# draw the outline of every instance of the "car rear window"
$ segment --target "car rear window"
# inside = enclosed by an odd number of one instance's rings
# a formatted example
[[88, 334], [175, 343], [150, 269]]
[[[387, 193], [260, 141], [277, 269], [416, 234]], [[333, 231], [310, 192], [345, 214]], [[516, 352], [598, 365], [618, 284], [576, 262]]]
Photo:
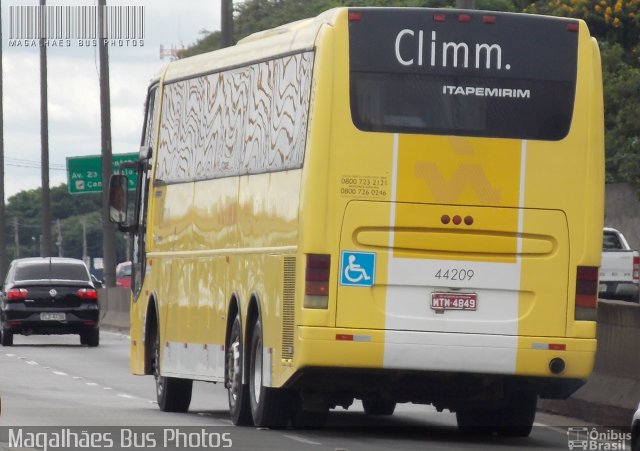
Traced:
[[131, 276], [131, 265], [128, 265], [121, 267], [118, 271], [116, 275], [116, 277], [127, 277]]
[[603, 250], [622, 250], [623, 248], [622, 244], [618, 238], [617, 234], [613, 233], [605, 232], [603, 238]]
[[26, 280], [40, 280], [44, 279], [67, 280], [88, 281], [89, 277], [86, 268], [82, 265], [77, 264], [57, 263], [52, 264], [46, 263], [38, 263], [16, 267], [15, 281]]

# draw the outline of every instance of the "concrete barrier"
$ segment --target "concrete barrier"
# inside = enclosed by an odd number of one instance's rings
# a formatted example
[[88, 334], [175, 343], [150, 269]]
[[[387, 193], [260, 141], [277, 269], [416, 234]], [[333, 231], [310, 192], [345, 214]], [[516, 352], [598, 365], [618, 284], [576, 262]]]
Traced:
[[589, 422], [606, 426], [628, 428], [633, 414], [640, 401], [640, 358], [638, 358], [638, 348], [640, 344], [640, 305], [622, 301], [600, 300], [598, 304], [598, 326], [597, 331], [598, 343], [594, 371], [586, 384], [566, 400], [541, 400], [538, 406], [541, 410], [582, 419]]
[[101, 310], [101, 326], [126, 331], [130, 329], [130, 299], [131, 293], [130, 289], [113, 287], [114, 288], [101, 288], [99, 291], [99, 302]]

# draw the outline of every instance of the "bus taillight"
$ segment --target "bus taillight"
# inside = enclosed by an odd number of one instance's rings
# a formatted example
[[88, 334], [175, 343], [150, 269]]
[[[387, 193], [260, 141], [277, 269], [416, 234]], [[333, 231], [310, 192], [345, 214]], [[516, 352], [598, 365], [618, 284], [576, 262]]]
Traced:
[[578, 32], [579, 30], [579, 23], [577, 22], [571, 22], [566, 25], [566, 27], [567, 31], [572, 32]]
[[598, 267], [591, 267], [579, 266], [577, 269], [575, 301], [575, 320], [596, 321], [596, 313], [598, 290]]
[[330, 272], [330, 255], [326, 254], [308, 254], [307, 257], [305, 273], [305, 293], [304, 308], [327, 308], [328, 304], [328, 299]]

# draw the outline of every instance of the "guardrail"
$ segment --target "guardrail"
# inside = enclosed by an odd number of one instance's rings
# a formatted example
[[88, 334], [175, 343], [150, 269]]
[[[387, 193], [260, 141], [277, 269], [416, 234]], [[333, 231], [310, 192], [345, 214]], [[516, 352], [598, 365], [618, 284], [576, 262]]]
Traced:
[[[640, 401], [640, 359], [638, 351], [640, 344], [640, 305], [621, 301], [600, 300], [598, 307], [598, 345], [594, 370], [587, 383], [567, 400], [541, 400], [538, 405], [541, 410], [582, 419], [598, 425], [628, 427], [633, 414]], [[120, 330], [129, 330], [130, 320], [129, 314], [130, 300], [130, 290], [122, 288], [108, 288], [99, 290], [99, 300], [101, 307], [101, 325]]]

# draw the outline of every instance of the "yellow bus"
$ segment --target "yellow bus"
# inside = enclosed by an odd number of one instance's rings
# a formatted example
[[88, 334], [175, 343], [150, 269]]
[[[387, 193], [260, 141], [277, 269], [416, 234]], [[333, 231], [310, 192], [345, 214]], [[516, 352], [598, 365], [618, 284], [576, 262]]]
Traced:
[[[565, 398], [582, 385], [591, 372], [595, 353], [597, 278], [602, 241], [604, 176], [602, 83], [598, 46], [581, 20], [495, 12], [416, 8], [338, 8], [308, 19], [249, 36], [233, 47], [169, 63], [150, 87], [140, 157], [134, 215], [118, 225], [132, 234], [131, 366], [133, 373], [155, 375], [159, 407], [167, 412], [188, 410], [193, 380], [221, 383], [228, 391], [230, 415], [234, 424], [273, 427], [323, 425], [330, 409], [360, 401], [367, 415], [391, 415], [398, 403], [421, 403], [456, 412], [460, 430], [527, 436], [530, 432], [538, 398]], [[127, 181], [125, 176], [113, 176], [112, 187]]]

